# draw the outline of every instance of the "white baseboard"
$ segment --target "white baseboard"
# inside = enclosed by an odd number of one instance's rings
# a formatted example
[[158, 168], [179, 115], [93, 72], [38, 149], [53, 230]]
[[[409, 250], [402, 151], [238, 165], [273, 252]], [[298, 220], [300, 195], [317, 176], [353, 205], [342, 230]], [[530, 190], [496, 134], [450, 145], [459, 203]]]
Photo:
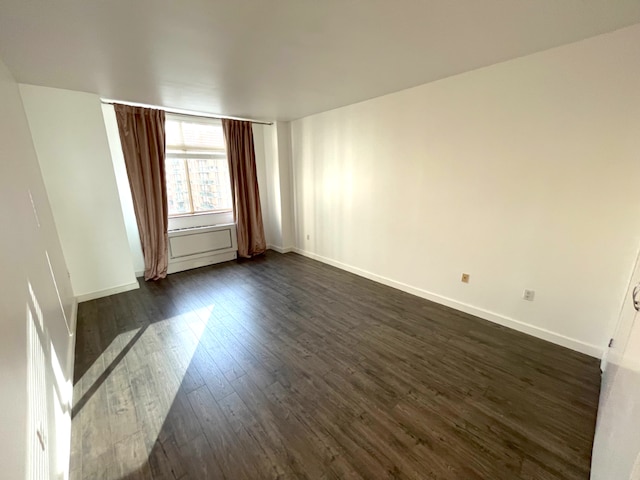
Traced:
[[267, 248], [283, 254], [296, 251], [295, 247], [291, 246], [287, 247], [282, 247], [274, 245], [269, 244], [268, 246], [267, 244]]
[[138, 289], [140, 286], [137, 280], [135, 282], [95, 292], [92, 292], [76, 296], [78, 304], [79, 303], [124, 292], [136, 289]]
[[515, 319], [468, 304], [397, 281], [370, 272], [299, 248], [293, 248], [294, 252], [307, 257], [336, 267], [377, 282], [452, 308], [513, 329], [600, 359], [604, 351], [600, 347], [535, 326]]

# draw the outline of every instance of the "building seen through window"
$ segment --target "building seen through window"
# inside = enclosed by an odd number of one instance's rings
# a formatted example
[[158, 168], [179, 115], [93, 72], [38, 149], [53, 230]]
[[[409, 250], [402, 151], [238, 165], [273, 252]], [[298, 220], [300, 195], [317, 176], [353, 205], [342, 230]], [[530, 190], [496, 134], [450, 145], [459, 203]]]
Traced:
[[230, 183], [226, 150], [221, 120], [207, 118], [167, 114], [165, 127], [166, 137], [166, 175], [169, 215], [173, 216], [222, 211], [228, 211], [232, 209]]

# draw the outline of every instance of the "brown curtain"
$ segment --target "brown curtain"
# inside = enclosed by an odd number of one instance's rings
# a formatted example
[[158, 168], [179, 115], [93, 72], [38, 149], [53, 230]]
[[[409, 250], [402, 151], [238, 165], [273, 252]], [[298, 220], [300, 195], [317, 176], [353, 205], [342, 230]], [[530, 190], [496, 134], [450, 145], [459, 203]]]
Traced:
[[234, 219], [237, 227], [238, 255], [247, 258], [264, 253], [266, 249], [266, 245], [257, 179], [253, 135], [251, 122], [223, 119], [222, 123], [226, 141], [233, 202]]
[[117, 104], [115, 109], [123, 151], [144, 258], [145, 267], [144, 280], [157, 280], [166, 277], [168, 264], [168, 211], [165, 172], [165, 111]]

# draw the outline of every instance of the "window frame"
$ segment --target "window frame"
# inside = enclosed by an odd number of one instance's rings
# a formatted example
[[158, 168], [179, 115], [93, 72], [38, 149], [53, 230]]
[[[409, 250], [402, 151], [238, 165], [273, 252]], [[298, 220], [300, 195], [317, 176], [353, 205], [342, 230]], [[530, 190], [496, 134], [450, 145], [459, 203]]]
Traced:
[[[167, 159], [178, 159], [182, 160], [183, 165], [186, 176], [186, 181], [190, 212], [172, 214], [168, 214], [168, 218], [177, 218], [192, 217], [202, 215], [233, 213], [233, 208], [228, 208], [194, 211], [194, 207], [188, 161], [190, 159], [225, 159], [228, 166], [228, 155], [226, 147], [222, 150], [218, 149], [214, 150], [186, 150], [173, 145], [168, 145], [165, 138], [165, 171]], [[194, 123], [221, 125], [221, 120], [212, 118], [193, 115], [170, 113], [166, 113], [166, 120], [183, 121], [187, 122], [190, 120]]]

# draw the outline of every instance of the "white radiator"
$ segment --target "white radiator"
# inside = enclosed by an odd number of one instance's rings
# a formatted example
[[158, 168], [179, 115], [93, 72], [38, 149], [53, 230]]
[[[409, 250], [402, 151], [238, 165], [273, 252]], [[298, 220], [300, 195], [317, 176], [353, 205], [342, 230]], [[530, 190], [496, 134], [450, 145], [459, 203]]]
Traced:
[[220, 225], [168, 231], [169, 241], [169, 260], [168, 273], [172, 273], [236, 259], [237, 255], [237, 244], [235, 223]]

